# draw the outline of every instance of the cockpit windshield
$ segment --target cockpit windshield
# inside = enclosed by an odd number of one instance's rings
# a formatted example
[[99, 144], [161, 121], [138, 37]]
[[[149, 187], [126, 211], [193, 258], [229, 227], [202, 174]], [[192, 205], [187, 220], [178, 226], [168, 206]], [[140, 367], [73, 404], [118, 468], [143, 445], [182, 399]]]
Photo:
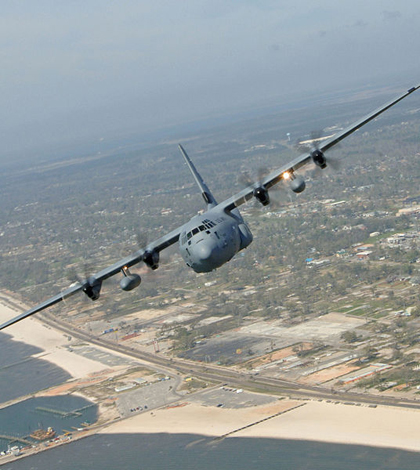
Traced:
[[202, 224], [188, 232], [181, 235], [181, 244], [184, 244], [194, 236], [200, 232], [205, 231], [210, 234], [210, 229], [216, 227], [218, 223], [222, 222], [225, 218], [221, 217], [215, 221], [210, 221], [212, 220], [206, 219], [202, 220]]

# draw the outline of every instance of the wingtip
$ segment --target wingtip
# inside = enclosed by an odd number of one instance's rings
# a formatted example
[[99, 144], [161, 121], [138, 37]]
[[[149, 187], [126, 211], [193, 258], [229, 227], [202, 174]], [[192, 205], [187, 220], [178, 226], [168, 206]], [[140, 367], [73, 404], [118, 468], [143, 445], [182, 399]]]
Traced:
[[406, 91], [409, 93], [411, 93], [415, 91], [420, 88], [420, 85], [415, 85], [417, 86], [414, 86]]
[[178, 147], [180, 151], [184, 158], [188, 158], [187, 154], [185, 150], [181, 144], [178, 144]]

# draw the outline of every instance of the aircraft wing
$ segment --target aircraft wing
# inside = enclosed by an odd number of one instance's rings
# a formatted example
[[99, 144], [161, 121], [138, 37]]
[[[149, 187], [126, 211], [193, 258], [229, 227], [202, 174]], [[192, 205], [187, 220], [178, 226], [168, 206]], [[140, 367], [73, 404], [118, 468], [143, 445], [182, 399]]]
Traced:
[[[99, 292], [103, 281], [123, 271], [123, 269], [131, 267], [143, 261], [147, 263], [152, 253], [157, 253], [177, 242], [181, 231], [181, 226], [168, 234], [149, 244], [143, 249], [139, 250], [131, 255], [89, 277], [89, 278], [81, 282], [78, 282], [55, 296], [43, 302], [29, 310], [7, 321], [0, 325], [0, 330], [56, 304], [80, 291], [84, 292], [89, 296], [93, 295], [92, 299], [95, 300], [99, 297]], [[95, 298], [95, 289], [97, 289], [97, 295]]]
[[[313, 160], [313, 154], [309, 151], [295, 158], [295, 159], [269, 174], [259, 182], [244, 189], [228, 199], [219, 204], [224, 210], [229, 211], [243, 204], [254, 196], [254, 191], [257, 186], [268, 189], [281, 181], [286, 173], [290, 174]], [[420, 88], [420, 84], [411, 88], [404, 93], [367, 115], [352, 124], [325, 141], [320, 143], [317, 149], [323, 152], [331, 148], [338, 143], [387, 110], [415, 91]]]
[[45, 301], [33, 308], [5, 322], [0, 326], [0, 330], [9, 326], [34, 314], [42, 310], [54, 305], [79, 291], [83, 289], [83, 287], [79, 282], [75, 285], [70, 287], [64, 291], [57, 295]]

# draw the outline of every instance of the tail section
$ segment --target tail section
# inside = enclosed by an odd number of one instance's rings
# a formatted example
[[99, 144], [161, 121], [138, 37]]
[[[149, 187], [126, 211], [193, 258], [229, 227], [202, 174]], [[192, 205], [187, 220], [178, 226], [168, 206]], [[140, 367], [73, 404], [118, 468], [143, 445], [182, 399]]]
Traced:
[[180, 143], [179, 148], [185, 160], [185, 161], [194, 177], [195, 180], [200, 189], [203, 198], [207, 205], [208, 209], [216, 206], [217, 202], [207, 186], [198, 172], [184, 149]]

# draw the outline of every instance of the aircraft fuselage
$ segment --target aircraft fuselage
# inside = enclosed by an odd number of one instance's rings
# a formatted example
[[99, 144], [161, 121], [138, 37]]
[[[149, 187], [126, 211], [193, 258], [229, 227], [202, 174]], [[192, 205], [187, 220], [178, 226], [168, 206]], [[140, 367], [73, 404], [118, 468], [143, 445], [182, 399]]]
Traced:
[[179, 241], [180, 252], [186, 264], [198, 273], [209, 272], [221, 266], [234, 257], [236, 253], [248, 246], [253, 240], [252, 234], [236, 208], [230, 212], [225, 212], [216, 206], [201, 215], [196, 216], [183, 226], [180, 236]]

